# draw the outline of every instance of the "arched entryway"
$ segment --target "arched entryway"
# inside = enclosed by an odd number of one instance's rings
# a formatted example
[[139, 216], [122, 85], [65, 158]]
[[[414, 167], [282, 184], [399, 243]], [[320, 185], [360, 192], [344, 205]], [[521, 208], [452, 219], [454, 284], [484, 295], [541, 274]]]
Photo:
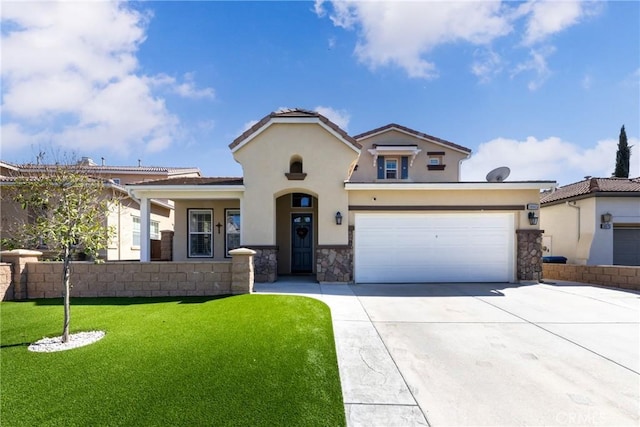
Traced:
[[318, 231], [317, 215], [318, 211], [318, 198], [313, 194], [302, 190], [286, 193], [276, 198], [276, 243], [278, 247], [278, 275], [303, 274], [314, 274], [316, 270], [315, 262]]

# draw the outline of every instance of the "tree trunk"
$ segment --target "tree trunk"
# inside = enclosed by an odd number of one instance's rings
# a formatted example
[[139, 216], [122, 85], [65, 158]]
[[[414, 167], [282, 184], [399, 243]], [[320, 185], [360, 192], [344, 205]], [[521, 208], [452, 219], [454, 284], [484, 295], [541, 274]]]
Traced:
[[64, 324], [63, 329], [62, 342], [67, 343], [69, 340], [70, 309], [70, 271], [71, 251], [69, 247], [67, 246], [64, 251], [63, 274], [63, 284], [64, 312]]

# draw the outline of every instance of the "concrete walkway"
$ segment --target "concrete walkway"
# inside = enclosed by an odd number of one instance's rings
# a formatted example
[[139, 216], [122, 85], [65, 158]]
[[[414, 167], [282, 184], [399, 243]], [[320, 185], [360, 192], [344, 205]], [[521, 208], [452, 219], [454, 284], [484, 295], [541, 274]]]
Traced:
[[331, 308], [339, 369], [342, 385], [347, 423], [348, 427], [371, 426], [428, 426], [426, 419], [389, 352], [360, 302], [348, 285], [319, 284], [285, 276], [275, 283], [263, 283], [255, 284], [254, 289], [256, 293], [273, 293], [303, 295], [321, 300]]
[[640, 425], [640, 293], [569, 282], [508, 284], [344, 285], [321, 285], [296, 279], [286, 278], [273, 284], [256, 284], [256, 292], [304, 295], [322, 300], [331, 308], [342, 387], [348, 426], [501, 425]]

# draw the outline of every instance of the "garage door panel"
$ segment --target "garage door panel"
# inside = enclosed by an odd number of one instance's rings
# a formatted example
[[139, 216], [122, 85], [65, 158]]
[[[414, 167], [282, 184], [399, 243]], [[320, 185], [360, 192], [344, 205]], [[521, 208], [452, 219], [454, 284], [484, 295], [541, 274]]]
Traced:
[[640, 227], [638, 228], [614, 228], [613, 232], [613, 265], [619, 265], [640, 266]]
[[512, 277], [513, 249], [513, 216], [509, 214], [356, 214], [355, 259], [355, 278], [357, 282], [388, 282], [392, 283], [415, 282], [510, 281]]

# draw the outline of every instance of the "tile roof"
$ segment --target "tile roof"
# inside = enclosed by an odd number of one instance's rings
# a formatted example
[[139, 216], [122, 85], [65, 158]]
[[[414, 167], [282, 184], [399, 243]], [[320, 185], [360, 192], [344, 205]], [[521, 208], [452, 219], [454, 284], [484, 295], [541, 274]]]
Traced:
[[337, 133], [344, 139], [357, 148], [362, 148], [361, 144], [360, 144], [337, 125], [324, 116], [317, 112], [299, 108], [292, 109], [284, 109], [273, 112], [264, 117], [250, 128], [234, 140], [229, 146], [231, 150], [240, 144], [250, 136], [261, 128], [271, 120], [275, 118], [289, 117], [310, 118], [317, 118]]
[[176, 177], [172, 178], [164, 179], [127, 184], [128, 185], [144, 185], [159, 186], [164, 185], [168, 186], [173, 185], [210, 185], [214, 186], [219, 185], [243, 185], [243, 177]]
[[624, 178], [598, 178], [592, 177], [581, 181], [557, 188], [554, 192], [543, 193], [541, 197], [541, 204], [547, 204], [553, 202], [582, 196], [588, 197], [597, 193], [638, 193], [637, 196], [640, 197], [640, 177], [628, 179]]
[[360, 140], [372, 135], [380, 133], [390, 129], [397, 129], [421, 138], [428, 139], [438, 143], [470, 154], [472, 150], [468, 148], [437, 137], [432, 136], [409, 128], [404, 126], [393, 123], [387, 125], [365, 132], [355, 136], [354, 137], [355, 140]]
[[[180, 173], [200, 173], [199, 168], [193, 167], [173, 167], [151, 166], [118, 166], [84, 165], [64, 165], [70, 168], [77, 167], [83, 170], [91, 170], [99, 173], [104, 172], [119, 172], [136, 174], [137, 173], [147, 174], [154, 173], [165, 173], [169, 175]], [[44, 168], [54, 166], [54, 165], [23, 164], [18, 166], [21, 171], [40, 170]]]

